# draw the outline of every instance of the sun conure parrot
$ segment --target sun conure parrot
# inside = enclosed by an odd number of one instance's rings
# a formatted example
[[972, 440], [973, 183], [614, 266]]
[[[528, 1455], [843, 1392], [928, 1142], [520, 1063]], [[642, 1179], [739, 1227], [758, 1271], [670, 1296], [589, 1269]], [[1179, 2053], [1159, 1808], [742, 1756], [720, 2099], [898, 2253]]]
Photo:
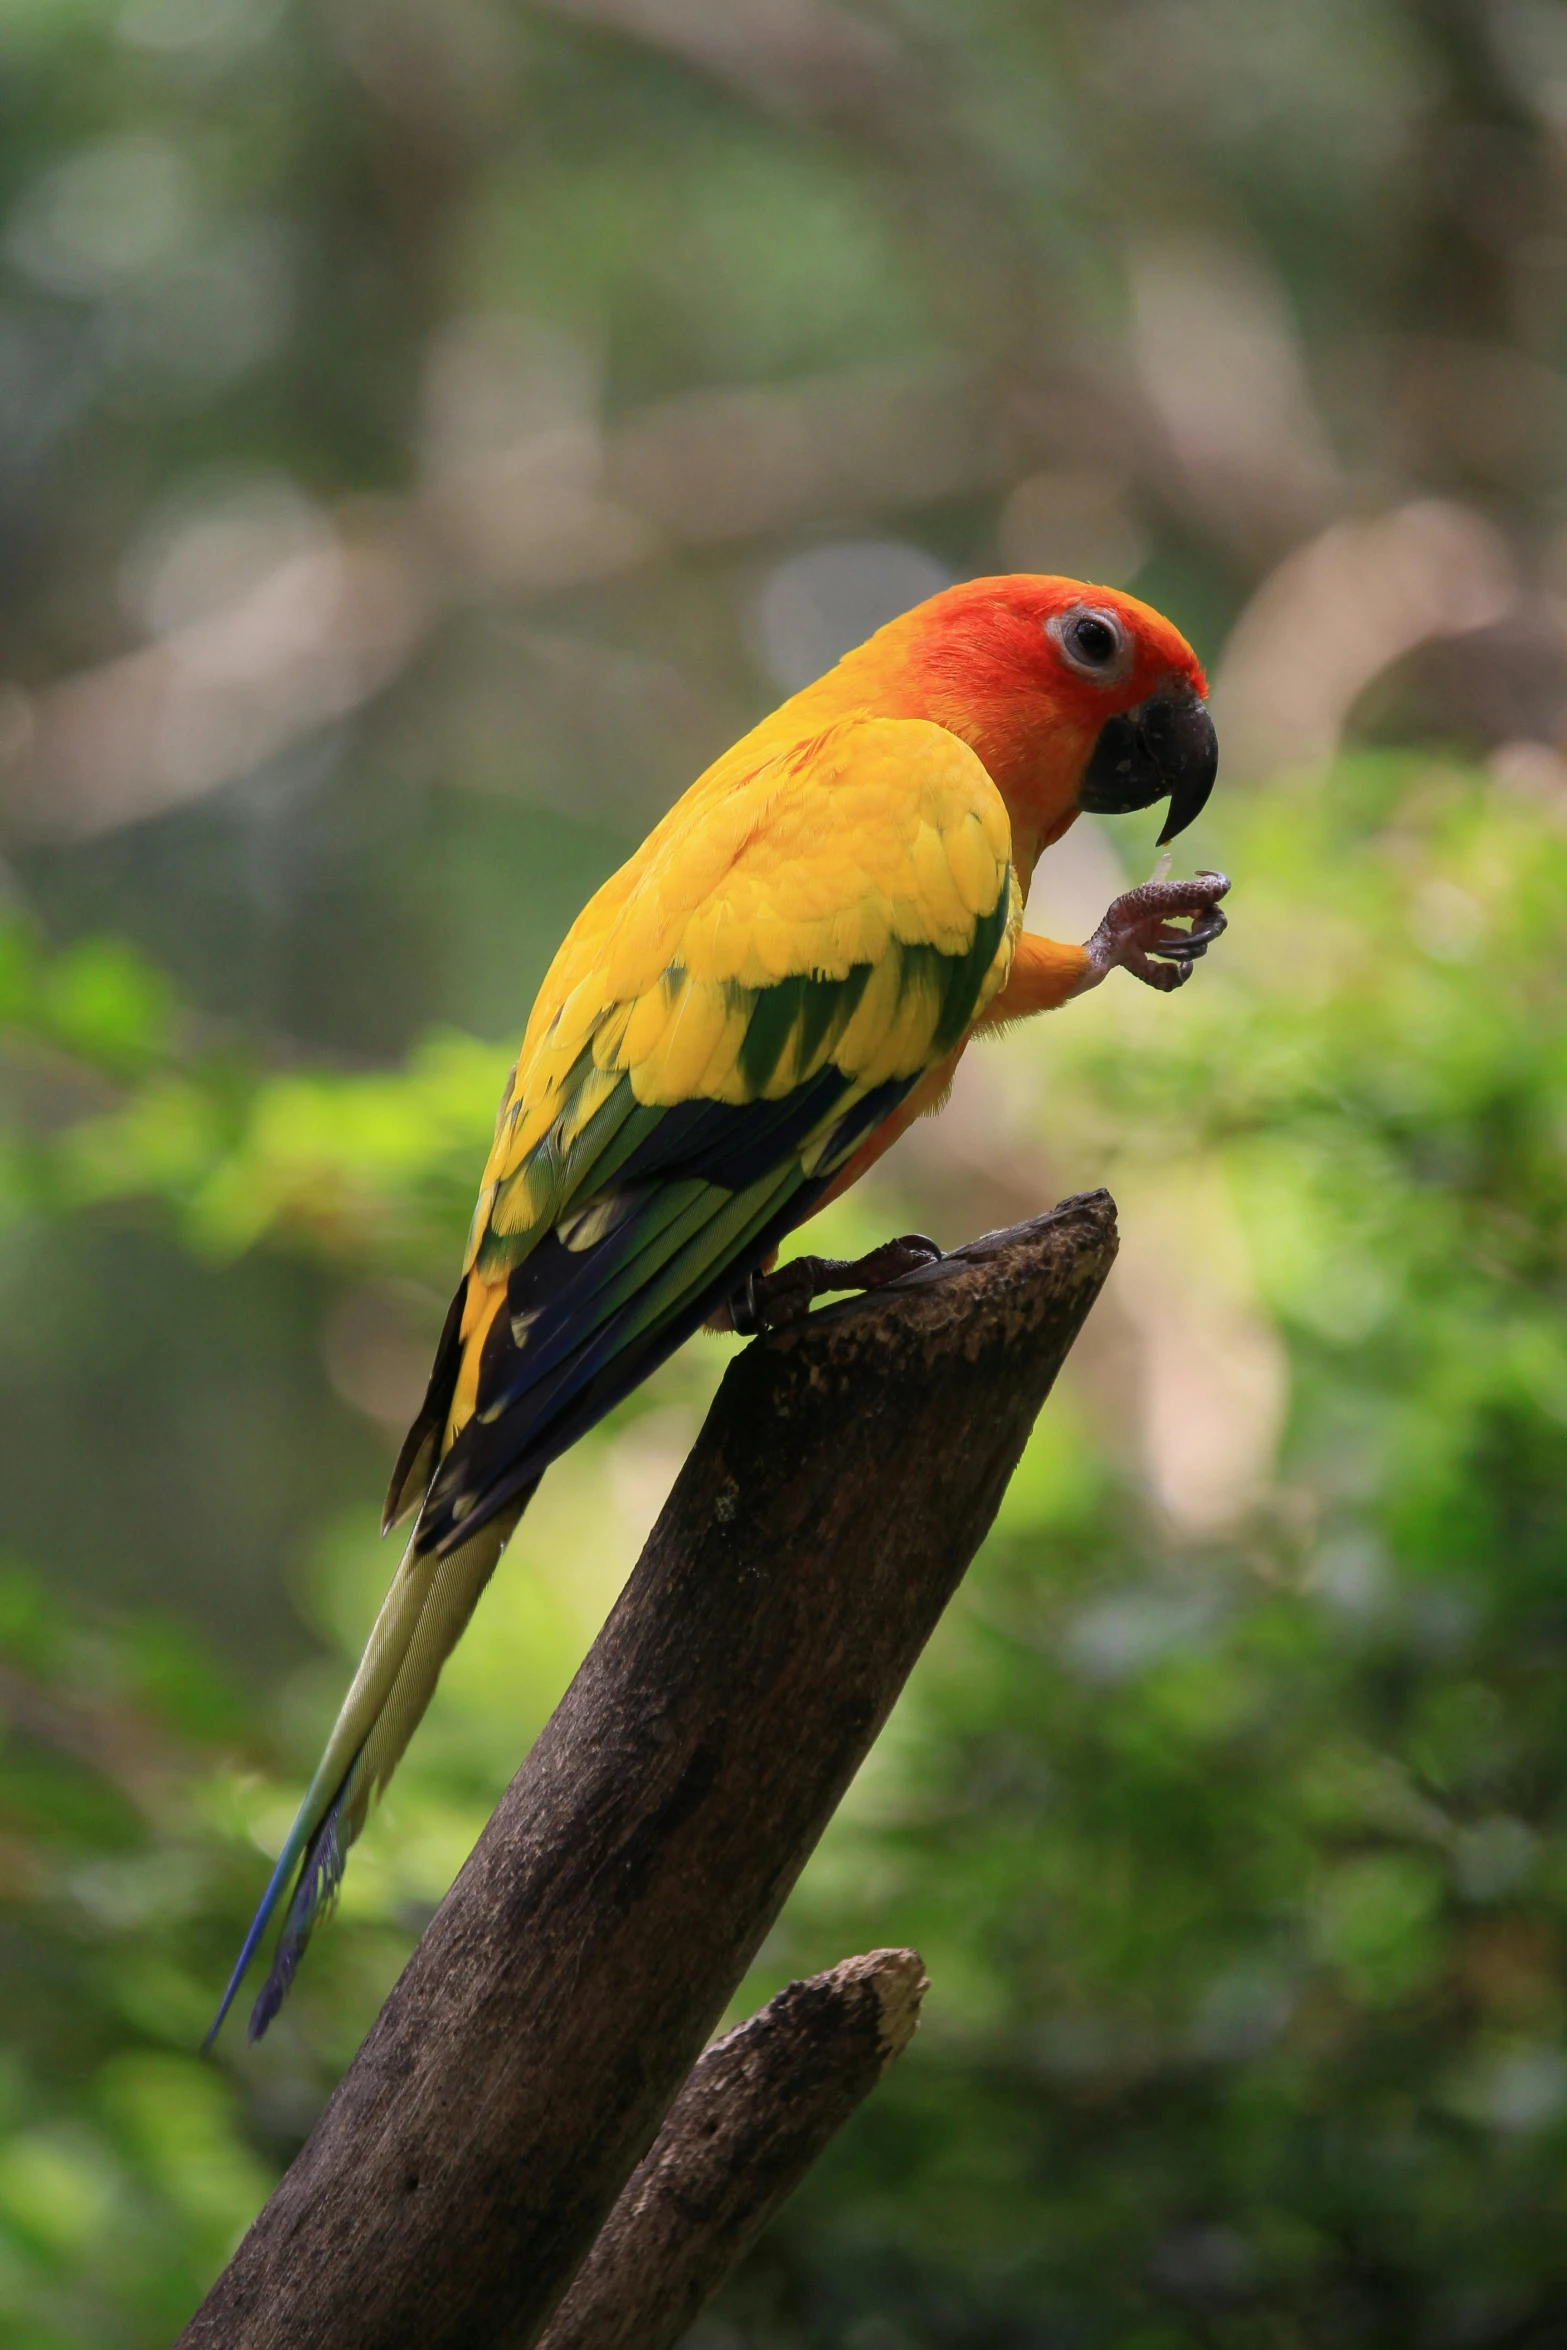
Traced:
[[1118, 899], [1085, 946], [1023, 934], [1022, 911], [1036, 857], [1084, 811], [1125, 812], [1170, 799], [1163, 843], [1198, 815], [1214, 783], [1218, 752], [1199, 662], [1171, 623], [1131, 596], [1057, 577], [1015, 575], [958, 584], [892, 622], [764, 720], [701, 776], [579, 915], [544, 979], [504, 1095], [457, 1288], [421, 1408], [393, 1473], [385, 1523], [418, 1510], [406, 1551], [226, 1990], [215, 2033], [275, 1909], [289, 1898], [277, 1951], [249, 2023], [256, 2039], [275, 2014], [377, 1790], [391, 1776], [506, 1542], [547, 1466], [705, 1322], [748, 1330], [802, 1313], [817, 1288], [870, 1286], [940, 1252], [914, 1237], [850, 1266], [810, 1259], [770, 1272], [781, 1239], [860, 1175], [917, 1116], [939, 1104], [975, 1031], [1063, 1003], [1120, 965], [1159, 989], [1177, 988], [1222, 926], [1223, 875], [1150, 883]]

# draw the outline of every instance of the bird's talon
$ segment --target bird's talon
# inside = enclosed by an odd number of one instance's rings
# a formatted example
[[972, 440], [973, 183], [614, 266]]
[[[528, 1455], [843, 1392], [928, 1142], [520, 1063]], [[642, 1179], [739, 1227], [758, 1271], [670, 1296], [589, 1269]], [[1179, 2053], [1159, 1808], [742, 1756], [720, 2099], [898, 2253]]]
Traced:
[[771, 1328], [784, 1328], [806, 1317], [814, 1297], [830, 1291], [875, 1289], [943, 1257], [940, 1247], [926, 1236], [914, 1234], [888, 1241], [855, 1261], [800, 1257], [770, 1273], [755, 1272], [731, 1295], [728, 1308], [731, 1326], [739, 1336], [749, 1337]]
[[1177, 930], [1167, 923], [1163, 927], [1164, 933], [1172, 943], [1210, 943], [1228, 929], [1227, 917], [1215, 906], [1201, 919], [1193, 919], [1187, 930]]
[[902, 1236], [883, 1244], [860, 1259], [840, 1267], [842, 1278], [833, 1286], [866, 1290], [883, 1286], [909, 1272], [941, 1259], [943, 1252], [928, 1236], [915, 1234]]
[[[1118, 965], [1161, 992], [1169, 992], [1189, 978], [1193, 965], [1228, 925], [1217, 903], [1231, 885], [1223, 874], [1203, 873], [1189, 881], [1163, 880], [1150, 882], [1115, 899], [1087, 947], [1089, 970], [1083, 984], [1091, 987]], [[1189, 921], [1189, 929], [1174, 927], [1181, 920]]]

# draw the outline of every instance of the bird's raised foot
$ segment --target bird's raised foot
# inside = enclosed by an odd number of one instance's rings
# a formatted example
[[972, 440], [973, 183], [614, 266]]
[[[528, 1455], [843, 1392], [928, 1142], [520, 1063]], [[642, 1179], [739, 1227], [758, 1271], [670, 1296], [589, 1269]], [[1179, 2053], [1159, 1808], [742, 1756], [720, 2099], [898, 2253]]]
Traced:
[[944, 1252], [924, 1235], [907, 1235], [888, 1241], [856, 1260], [837, 1260], [811, 1256], [799, 1257], [771, 1272], [755, 1272], [730, 1296], [728, 1311], [731, 1327], [740, 1336], [751, 1336], [770, 1328], [783, 1328], [805, 1317], [814, 1298], [829, 1291], [874, 1290], [921, 1266], [938, 1261]]
[[[1231, 886], [1224, 874], [1204, 871], [1191, 880], [1154, 880], [1115, 899], [1085, 949], [1091, 961], [1083, 988], [1095, 986], [1112, 968], [1123, 967], [1151, 987], [1168, 993], [1184, 984], [1194, 964], [1228, 926], [1218, 903]], [[1188, 929], [1175, 927], [1182, 918], [1191, 921]]]

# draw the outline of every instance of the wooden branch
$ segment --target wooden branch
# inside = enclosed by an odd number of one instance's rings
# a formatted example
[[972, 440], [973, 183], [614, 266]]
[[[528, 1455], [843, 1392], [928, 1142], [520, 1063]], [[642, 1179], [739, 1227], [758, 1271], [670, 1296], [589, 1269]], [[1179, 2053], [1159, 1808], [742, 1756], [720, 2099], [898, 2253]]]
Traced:
[[539, 2350], [672, 2350], [832, 2137], [911, 2040], [927, 1984], [919, 1955], [911, 1950], [882, 1950], [788, 1986], [763, 2008], [710, 2047], [696, 2065], [651, 2149], [630, 2179], [539, 2346]]
[[1114, 1256], [1114, 1204], [1098, 1192], [751, 1346], [735, 1360], [644, 1553], [586, 1661], [501, 1802], [307, 2143], [183, 2336], [190, 2350], [523, 2350], [537, 2339], [658, 2128], [888, 1712], [991, 1521], [1035, 1416]]

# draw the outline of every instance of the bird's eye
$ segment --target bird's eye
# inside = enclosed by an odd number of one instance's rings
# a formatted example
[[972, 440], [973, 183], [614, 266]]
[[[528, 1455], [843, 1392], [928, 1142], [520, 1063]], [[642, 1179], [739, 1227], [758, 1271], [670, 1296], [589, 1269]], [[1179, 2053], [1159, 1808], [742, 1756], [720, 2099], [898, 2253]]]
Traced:
[[1073, 654], [1086, 665], [1093, 668], [1104, 668], [1113, 661], [1119, 649], [1118, 634], [1106, 620], [1091, 614], [1081, 616], [1072, 622], [1067, 633], [1067, 640]]
[[1053, 615], [1045, 626], [1069, 668], [1105, 687], [1120, 683], [1131, 668], [1136, 648], [1125, 626], [1114, 612], [1079, 604]]
[[1105, 688], [1120, 683], [1131, 668], [1136, 648], [1127, 630], [1115, 612], [1077, 604], [1051, 616], [1045, 627], [1068, 667]]

